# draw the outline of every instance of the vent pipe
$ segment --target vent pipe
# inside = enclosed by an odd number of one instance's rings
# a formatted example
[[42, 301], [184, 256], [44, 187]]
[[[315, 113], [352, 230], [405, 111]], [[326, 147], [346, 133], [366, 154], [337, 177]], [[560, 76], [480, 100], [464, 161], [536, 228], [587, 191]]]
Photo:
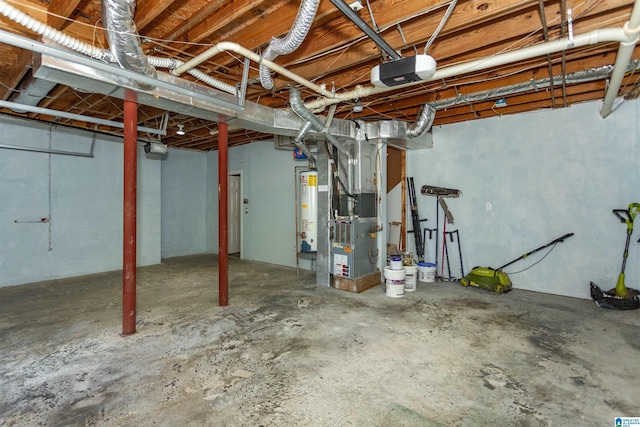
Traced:
[[316, 159], [312, 152], [306, 144], [303, 139], [306, 133], [311, 129], [312, 125], [308, 120], [303, 126], [296, 137], [293, 141], [300, 149], [306, 156], [309, 160], [311, 168], [316, 168]]
[[[353, 157], [347, 148], [341, 143], [329, 132], [327, 127], [310, 111], [304, 106], [299, 90], [292, 88], [290, 90], [290, 101], [291, 109], [306, 122], [305, 128], [309, 127], [315, 131], [323, 134], [328, 141], [347, 157], [348, 161], [347, 174], [347, 192], [352, 195], [353, 191], [353, 175], [351, 169], [353, 165]], [[351, 197], [347, 197], [348, 203], [348, 212], [349, 216], [353, 216], [353, 200]]]
[[410, 138], [414, 138], [419, 136], [430, 129], [435, 119], [436, 109], [433, 105], [425, 104], [422, 108], [417, 120], [415, 124], [409, 125], [406, 131], [406, 136]]
[[[263, 58], [272, 61], [279, 55], [289, 54], [296, 50], [301, 44], [306, 36], [310, 28], [316, 13], [320, 0], [302, 0], [302, 2], [292, 27], [288, 34], [283, 38], [273, 38], [263, 54]], [[271, 78], [270, 71], [265, 65], [260, 64], [260, 79], [262, 87], [268, 90], [272, 89], [274, 85], [273, 79]]]

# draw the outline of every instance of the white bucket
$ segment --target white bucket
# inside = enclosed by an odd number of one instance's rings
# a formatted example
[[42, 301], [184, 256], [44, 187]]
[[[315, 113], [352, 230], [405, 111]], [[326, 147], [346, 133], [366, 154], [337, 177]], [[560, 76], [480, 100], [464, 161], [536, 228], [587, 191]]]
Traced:
[[389, 267], [385, 267], [384, 271], [385, 283], [385, 292], [387, 296], [396, 298], [400, 298], [404, 296], [405, 277], [406, 277], [404, 268], [396, 270]]
[[405, 279], [405, 283], [404, 288], [405, 292], [412, 292], [416, 290], [417, 281], [418, 277], [418, 265], [412, 265], [410, 266], [405, 266], [405, 273], [406, 271]]
[[422, 262], [418, 264], [418, 277], [419, 281], [424, 282], [434, 282], [436, 275], [436, 264], [432, 263]]
[[404, 284], [386, 284], [386, 296], [394, 298], [402, 298], [404, 295]]
[[390, 259], [390, 263], [389, 267], [393, 270], [402, 270], [403, 268], [402, 256], [391, 256]]

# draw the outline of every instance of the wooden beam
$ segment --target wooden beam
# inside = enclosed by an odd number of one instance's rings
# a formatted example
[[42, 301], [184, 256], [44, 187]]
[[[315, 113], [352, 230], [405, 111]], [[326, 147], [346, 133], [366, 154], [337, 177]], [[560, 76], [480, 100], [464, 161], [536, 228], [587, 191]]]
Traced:
[[156, 18], [174, 4], [178, 0], [138, 0], [136, 8], [135, 19], [136, 26], [139, 32], [143, 29]]
[[0, 85], [0, 97], [2, 100], [6, 100], [10, 98], [14, 91], [13, 89], [17, 87], [20, 82], [24, 77], [31, 67], [32, 57], [31, 52], [20, 51], [16, 61], [11, 63], [10, 67], [7, 73], [9, 80], [3, 82], [3, 85]]
[[80, 2], [80, 0], [50, 0], [50, 2], [47, 11], [47, 24], [55, 29], [62, 30], [70, 22], [64, 18], [69, 18]]

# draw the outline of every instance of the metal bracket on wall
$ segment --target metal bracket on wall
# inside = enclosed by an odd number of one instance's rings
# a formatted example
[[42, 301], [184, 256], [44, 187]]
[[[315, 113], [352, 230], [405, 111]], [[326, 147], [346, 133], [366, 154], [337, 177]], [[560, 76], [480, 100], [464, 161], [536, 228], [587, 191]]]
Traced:
[[5, 149], [34, 152], [40, 153], [60, 155], [74, 156], [79, 157], [87, 157], [92, 158], [94, 157], [95, 137], [95, 132], [92, 138], [91, 148], [89, 153], [75, 152], [68, 151], [62, 150], [57, 150], [40, 148], [32, 147], [24, 147], [4, 144], [0, 144], [0, 148]]

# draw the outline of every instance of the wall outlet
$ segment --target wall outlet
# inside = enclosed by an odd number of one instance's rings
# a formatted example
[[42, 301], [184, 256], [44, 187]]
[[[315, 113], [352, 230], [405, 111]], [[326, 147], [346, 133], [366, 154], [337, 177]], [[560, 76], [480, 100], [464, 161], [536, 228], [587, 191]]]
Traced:
[[487, 211], [491, 211], [492, 209], [492, 204], [490, 202], [486, 202], [485, 205], [486, 212]]

